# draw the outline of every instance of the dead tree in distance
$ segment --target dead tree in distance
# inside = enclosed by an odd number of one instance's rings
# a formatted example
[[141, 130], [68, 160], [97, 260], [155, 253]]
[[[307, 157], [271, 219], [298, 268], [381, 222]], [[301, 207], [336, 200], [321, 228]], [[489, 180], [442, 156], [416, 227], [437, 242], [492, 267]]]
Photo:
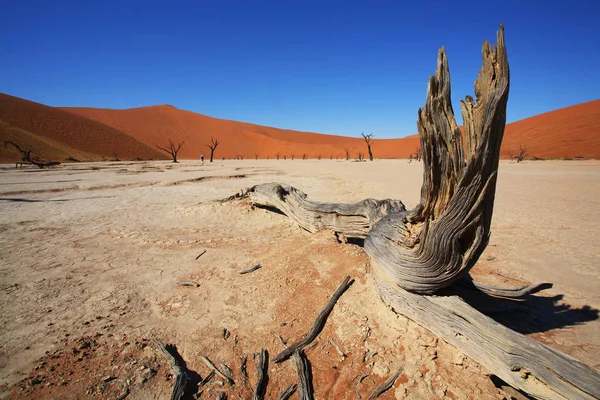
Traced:
[[517, 163], [523, 161], [527, 153], [527, 149], [526, 146], [522, 145], [520, 145], [520, 149], [518, 154], [516, 158], [517, 158]]
[[55, 161], [45, 161], [37, 157], [31, 156], [32, 150], [23, 150], [20, 146], [15, 143], [11, 141], [4, 141], [4, 147], [7, 148], [9, 144], [19, 151], [21, 155], [21, 162], [16, 162], [16, 169], [19, 165], [21, 166], [24, 164], [31, 164], [36, 166], [41, 169], [52, 166], [56, 166], [62, 163]]
[[206, 145], [210, 150], [211, 151], [210, 156], [210, 162], [212, 163], [215, 150], [220, 143], [218, 140], [219, 139], [214, 139], [211, 135], [211, 144]]
[[350, 156], [350, 151], [346, 148], [344, 149], [345, 153], [346, 160], [349, 160]]
[[276, 154], [276, 159], [279, 160], [281, 155], [281, 152], [278, 151]]
[[184, 141], [179, 142], [181, 143], [175, 144], [175, 142], [170, 138], [168, 139], [169, 143], [168, 147], [162, 147], [157, 144], [156, 143], [156, 147], [160, 149], [162, 151], [170, 155], [173, 161], [173, 163], [178, 163], [177, 156], [177, 155], [184, 143]]
[[414, 210], [407, 210], [401, 201], [368, 199], [352, 204], [311, 202], [305, 193], [288, 185], [273, 183], [259, 185], [246, 189], [239, 197], [249, 197], [251, 204], [279, 209], [310, 233], [328, 228], [348, 238], [364, 238], [364, 249], [371, 259], [371, 273], [380, 297], [391, 309], [408, 317], [455, 347], [512, 386], [540, 399], [585, 399], [600, 398], [600, 372], [532, 338], [513, 331], [481, 313], [458, 296], [466, 290], [476, 293], [483, 299], [488, 295], [517, 298], [552, 286], [544, 284], [520, 288], [496, 288], [478, 283], [468, 274], [488, 244], [495, 195], [500, 149], [505, 127], [510, 75], [504, 37], [504, 29], [501, 24], [495, 48], [485, 41], [482, 50], [483, 64], [475, 84], [476, 100], [469, 96], [461, 103], [465, 132], [464, 143], [451, 106], [449, 69], [445, 49], [439, 49], [436, 74], [430, 78], [424, 107], [419, 110], [417, 122], [423, 155], [424, 174], [420, 202]]
[[421, 147], [422, 146], [418, 146], [415, 151], [413, 158], [417, 161], [420, 162], [422, 159], [423, 151]]
[[373, 133], [365, 135], [366, 134], [362, 133], [361, 134], [364, 139], [366, 143], [368, 148], [368, 152], [370, 161], [373, 161], [373, 156], [371, 147], [373, 143], [372, 141]]

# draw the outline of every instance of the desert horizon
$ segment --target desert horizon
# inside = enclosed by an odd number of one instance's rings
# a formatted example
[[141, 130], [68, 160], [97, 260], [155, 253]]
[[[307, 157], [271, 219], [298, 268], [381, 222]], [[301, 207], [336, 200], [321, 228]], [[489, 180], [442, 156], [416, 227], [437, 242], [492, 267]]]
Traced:
[[[0, 93], [0, 140], [20, 143], [39, 157], [55, 161], [87, 161], [147, 159], [168, 159], [169, 155], [159, 150], [156, 146], [166, 147], [170, 138], [176, 143], [183, 143], [179, 155], [181, 159], [199, 159], [202, 154], [209, 159], [211, 137], [220, 142], [215, 152], [217, 159], [278, 159], [299, 159], [306, 158], [339, 159], [348, 157], [353, 159], [368, 158], [367, 147], [363, 138], [295, 131], [215, 118], [163, 105], [120, 110], [87, 108], [51, 107]], [[518, 154], [521, 146], [526, 146], [526, 159], [600, 159], [600, 99], [559, 109], [507, 124], [500, 156], [506, 159]], [[410, 158], [420, 146], [417, 134], [402, 138], [390, 139], [373, 138], [374, 158]], [[15, 149], [4, 146], [0, 151], [0, 162], [19, 162], [21, 156]]]

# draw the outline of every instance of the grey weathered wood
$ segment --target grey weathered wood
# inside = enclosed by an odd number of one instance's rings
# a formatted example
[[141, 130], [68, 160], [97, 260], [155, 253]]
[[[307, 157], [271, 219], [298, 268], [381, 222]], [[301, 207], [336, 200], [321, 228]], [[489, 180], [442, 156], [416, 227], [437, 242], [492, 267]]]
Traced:
[[200, 355], [200, 359], [219, 376], [226, 381], [227, 381], [230, 386], [234, 386], [234, 381], [229, 377], [220, 371], [209, 358], [203, 355]]
[[447, 56], [443, 47], [439, 52], [436, 74], [430, 78], [424, 108], [419, 110], [417, 122], [423, 154], [424, 173], [420, 204], [410, 213], [389, 215], [374, 226], [365, 241], [365, 251], [376, 261], [387, 277], [401, 287], [414, 293], [432, 294], [465, 276], [474, 265], [488, 243], [495, 192], [500, 146], [504, 133], [510, 76], [502, 26], [494, 50], [487, 41], [482, 48], [483, 66], [475, 83], [476, 103], [470, 96], [461, 102], [465, 134], [465, 146], [453, 113], [450, 95], [450, 79]]
[[371, 395], [369, 396], [368, 400], [371, 400], [377, 398], [387, 391], [390, 390], [393, 386], [395, 382], [401, 374], [403, 369], [399, 369], [397, 372], [392, 375], [381, 384], [375, 388]]
[[278, 400], [287, 400], [296, 392], [297, 386], [296, 384], [290, 384], [289, 386], [280, 393], [277, 399]]
[[287, 359], [295, 352], [301, 350], [315, 340], [323, 328], [326, 322], [336, 303], [343, 293], [351, 286], [354, 281], [351, 281], [349, 275], [345, 279], [316, 318], [314, 324], [304, 338], [288, 347], [276, 356], [273, 358], [273, 362], [278, 363]]
[[176, 281], [176, 284], [182, 286], [187, 286], [200, 287], [200, 284], [199, 284], [195, 282], [187, 281], [179, 282], [181, 281]]
[[185, 392], [189, 378], [186, 367], [182, 364], [180, 360], [175, 357], [170, 353], [165, 345], [160, 340], [156, 339], [154, 340], [156, 349], [160, 352], [167, 361], [174, 378], [173, 391], [172, 389], [171, 400], [180, 400], [183, 396]]
[[242, 274], [247, 274], [255, 271], [263, 267], [259, 264], [256, 265], [250, 268], [240, 271], [239, 274], [244, 275]]
[[259, 185], [246, 189], [240, 193], [230, 197], [229, 199], [248, 197], [251, 203], [259, 206], [276, 208], [292, 219], [301, 227], [312, 233], [326, 228], [342, 234], [348, 238], [364, 238], [376, 222], [389, 213], [405, 210], [405, 205], [401, 201], [387, 199], [383, 200], [366, 199], [361, 202], [352, 204], [330, 203], [319, 203], [308, 200], [306, 193], [287, 185], [276, 183], [269, 183]]
[[291, 356], [292, 367], [296, 370], [298, 379], [298, 396], [300, 400], [310, 400], [314, 399], [314, 390], [312, 380], [312, 371], [310, 363], [301, 349], [295, 351]]
[[253, 400], [261, 400], [265, 398], [266, 391], [268, 384], [269, 379], [268, 374], [269, 356], [267, 350], [263, 349], [262, 348], [258, 356], [257, 367], [257, 373], [258, 377], [256, 387], [254, 391]]
[[[510, 289], [500, 289], [469, 281], [469, 271], [475, 264], [488, 243], [495, 195], [500, 146], [504, 133], [510, 76], [504, 37], [504, 28], [500, 27], [495, 48], [485, 41], [482, 51], [483, 66], [475, 83], [476, 100], [470, 97], [461, 102], [464, 127], [464, 139], [455, 120], [451, 103], [449, 70], [445, 50], [439, 50], [436, 75], [430, 78], [425, 105], [418, 113], [418, 125], [424, 164], [424, 176], [420, 203], [413, 211], [407, 211], [401, 202], [393, 200], [381, 201], [370, 199], [354, 204], [318, 203], [307, 200], [306, 194], [287, 185], [276, 183], [258, 185], [233, 196], [228, 199], [247, 197], [255, 205], [277, 208], [311, 233], [328, 228], [347, 237], [364, 238], [364, 249], [371, 258], [372, 274], [380, 296], [395, 312], [404, 314], [457, 348], [512, 386], [540, 399], [575, 399], [600, 398], [600, 373], [564, 354], [501, 325], [472, 308], [456, 296], [431, 296], [456, 283], [470, 284], [493, 296], [518, 297], [547, 288], [549, 283]], [[282, 360], [310, 342], [308, 334], [304, 340], [291, 346], [274, 359]]]
[[373, 265], [373, 273], [381, 297], [393, 310], [406, 316], [455, 347], [512, 386], [540, 399], [590, 399], [600, 397], [600, 375], [598, 371], [583, 364], [571, 357], [522, 334], [516, 332], [500, 324], [471, 307], [456, 296], [423, 296], [409, 292], [390, 282], [377, 266]]

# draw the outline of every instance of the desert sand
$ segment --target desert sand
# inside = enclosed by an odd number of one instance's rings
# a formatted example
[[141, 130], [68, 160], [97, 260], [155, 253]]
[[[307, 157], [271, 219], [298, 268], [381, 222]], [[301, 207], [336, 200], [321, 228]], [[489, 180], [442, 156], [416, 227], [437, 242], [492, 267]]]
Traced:
[[[166, 362], [153, 350], [152, 338], [175, 344], [190, 369], [204, 378], [209, 372], [200, 355], [233, 368], [236, 384], [233, 389], [216, 377], [203, 389], [210, 399], [223, 390], [235, 398], [249, 398], [256, 383], [256, 352], [265, 347], [272, 357], [284, 348], [277, 334], [291, 343], [302, 338], [332, 293], [347, 275], [357, 280], [336, 305], [316, 345], [306, 352], [312, 364], [316, 398], [366, 398], [374, 388], [400, 368], [402, 372], [392, 389], [379, 398], [501, 399], [505, 394], [493, 384], [486, 370], [408, 319], [389, 311], [376, 296], [369, 274], [369, 259], [358, 245], [339, 243], [331, 232], [308, 233], [281, 214], [254, 208], [244, 201], [218, 202], [244, 188], [263, 182], [282, 181], [303, 190], [314, 200], [354, 202], [368, 197], [401, 199], [409, 209], [418, 203], [423, 164], [401, 160], [379, 160], [361, 163], [338, 160], [232, 161], [201, 164], [197, 161], [76, 163], [45, 170], [4, 165], [0, 168], [0, 248], [2, 276], [0, 298], [0, 398], [28, 398], [169, 399], [172, 382]], [[528, 311], [498, 317], [502, 322], [598, 369], [600, 280], [597, 245], [600, 239], [600, 161], [547, 161], [515, 163], [501, 161], [491, 241], [473, 272], [482, 280], [496, 283], [551, 282], [555, 286], [523, 302]], [[289, 361], [270, 365], [267, 398], [272, 398], [297, 379]], [[249, 383], [243, 383], [239, 369], [241, 356], [248, 356]], [[258, 264], [263, 268], [244, 276], [238, 272]], [[176, 285], [177, 281], [197, 282], [199, 287]], [[333, 339], [345, 356], [340, 355], [328, 339]], [[231, 334], [223, 339], [224, 328]]]

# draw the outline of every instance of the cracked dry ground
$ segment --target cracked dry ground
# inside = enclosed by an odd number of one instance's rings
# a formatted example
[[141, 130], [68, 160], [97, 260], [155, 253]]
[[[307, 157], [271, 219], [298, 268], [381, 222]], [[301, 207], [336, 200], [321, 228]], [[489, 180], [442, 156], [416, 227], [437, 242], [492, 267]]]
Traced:
[[[274, 168], [233, 162], [204, 166], [193, 163], [152, 163], [75, 164], [48, 171], [4, 169], [1, 217], [2, 281], [0, 324], [0, 398], [72, 399], [169, 399], [173, 380], [166, 362], [154, 349], [152, 338], [175, 344], [190, 369], [204, 378], [210, 371], [198, 356], [205, 355], [216, 364], [227, 364], [234, 372], [235, 388], [214, 377], [203, 389], [202, 398], [214, 398], [223, 391], [231, 398], [250, 398], [257, 379], [255, 354], [265, 347], [273, 357], [284, 348], [278, 335], [291, 343], [302, 338], [329, 297], [348, 274], [356, 280], [335, 307], [315, 345], [305, 352], [312, 365], [316, 399], [363, 399], [399, 368], [403, 371], [391, 390], [379, 398], [499, 399], [506, 396], [492, 384], [487, 371], [411, 321], [388, 310], [376, 296], [368, 272], [368, 258], [359, 246], [339, 243], [331, 232], [309, 234], [278, 213], [253, 208], [244, 201], [221, 203], [216, 201], [254, 184], [278, 180], [321, 193], [354, 201], [350, 186], [325, 177], [306, 178], [301, 174], [285, 173]], [[289, 361], [270, 365], [267, 398], [274, 398], [297, 378]], [[248, 385], [241, 380], [240, 357], [248, 356]], [[242, 276], [238, 272], [259, 263], [263, 268]], [[198, 282], [198, 287], [176, 285], [177, 281]], [[332, 338], [344, 356], [330, 343]], [[225, 340], [223, 329], [231, 333]]]

